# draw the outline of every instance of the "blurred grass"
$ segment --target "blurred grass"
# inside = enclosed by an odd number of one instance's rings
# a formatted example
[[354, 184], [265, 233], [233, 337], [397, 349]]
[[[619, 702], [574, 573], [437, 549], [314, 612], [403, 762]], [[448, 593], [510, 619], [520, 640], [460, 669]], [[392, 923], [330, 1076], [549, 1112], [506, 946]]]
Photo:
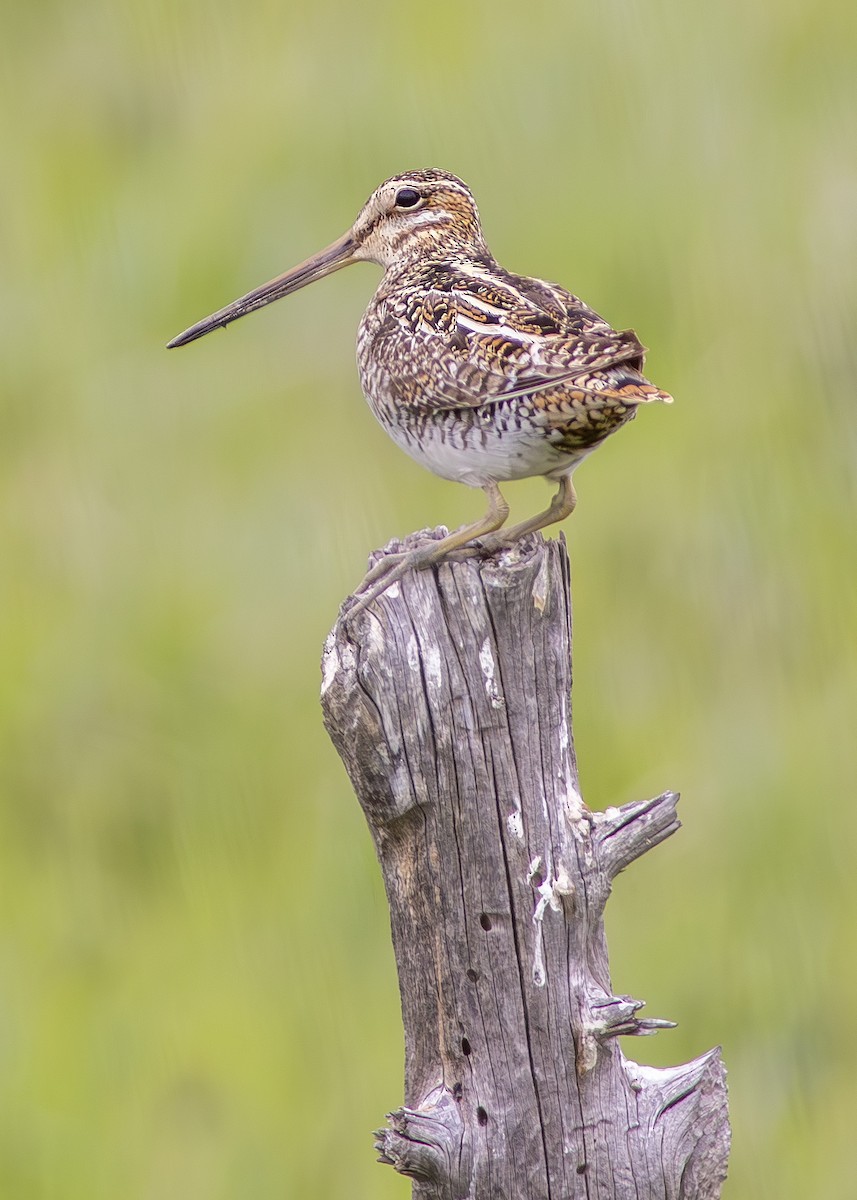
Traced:
[[[179, 329], [334, 238], [380, 179], [410, 165], [457, 170], [476, 190], [492, 249], [510, 267], [560, 280], [651, 346], [650, 375], [679, 398], [674, 409], [646, 413], [579, 473], [580, 506], [569, 526], [576, 602], [576, 733], [585, 795], [594, 807], [681, 787], [685, 831], [621, 881], [608, 915], [615, 984], [681, 1024], [677, 1032], [627, 1049], [650, 1062], [676, 1062], [723, 1042], [736, 1132], [727, 1198], [853, 1197], [852, 1159], [855, 805], [855, 361], [857, 186], [853, 5], [829, 2], [529, 4], [525, 13], [486, 3], [277, 5], [46, 3], [6, 7], [0, 55], [0, 129], [4, 150], [0, 337], [4, 434], [0, 453], [0, 1195], [23, 1200], [407, 1196], [407, 1183], [373, 1164], [369, 1132], [400, 1099], [401, 1037], [385, 907], [367, 833], [321, 726], [316, 699], [321, 641], [372, 547], [418, 526], [462, 521], [479, 510], [480, 497], [424, 474], [383, 438], [361, 400], [353, 364], [353, 331], [377, 277], [369, 267], [346, 273], [177, 355], [162, 346]], [[516, 509], [533, 508], [546, 494], [539, 480], [511, 490]]]

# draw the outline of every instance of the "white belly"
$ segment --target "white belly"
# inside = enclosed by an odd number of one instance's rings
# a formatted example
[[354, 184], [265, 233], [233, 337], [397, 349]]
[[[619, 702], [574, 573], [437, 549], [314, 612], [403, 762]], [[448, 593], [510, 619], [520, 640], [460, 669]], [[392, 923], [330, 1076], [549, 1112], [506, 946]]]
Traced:
[[527, 422], [501, 421], [491, 405], [481, 410], [461, 411], [440, 411], [424, 417], [417, 428], [410, 424], [386, 421], [376, 412], [383, 426], [395, 442], [415, 460], [441, 478], [479, 487], [491, 481], [499, 482], [541, 476], [556, 478], [569, 474], [596, 446], [581, 448], [573, 452], [553, 446], [550, 431]]

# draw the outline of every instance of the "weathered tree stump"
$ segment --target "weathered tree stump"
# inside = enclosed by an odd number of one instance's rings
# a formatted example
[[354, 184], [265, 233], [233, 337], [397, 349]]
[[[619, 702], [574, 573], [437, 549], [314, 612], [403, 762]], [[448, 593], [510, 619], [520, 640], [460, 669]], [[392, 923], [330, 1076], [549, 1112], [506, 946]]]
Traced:
[[649, 1033], [671, 1023], [638, 1017], [642, 1002], [612, 993], [602, 915], [615, 875], [678, 829], [675, 792], [600, 813], [589, 811], [580, 798], [571, 729], [571, 610], [568, 561], [564, 543], [535, 536], [498, 560], [467, 559], [408, 576], [350, 624], [340, 619], [324, 647], [323, 704], [327, 728], [352, 780], [374, 839], [389, 900], [405, 1030], [405, 1102], [376, 1135], [380, 1159], [412, 1178], [415, 1200], [701, 1200], [720, 1196], [730, 1137], [724, 1071], [717, 1049], [684, 1066], [662, 1070], [638, 1065], [623, 1056], [616, 1037]]

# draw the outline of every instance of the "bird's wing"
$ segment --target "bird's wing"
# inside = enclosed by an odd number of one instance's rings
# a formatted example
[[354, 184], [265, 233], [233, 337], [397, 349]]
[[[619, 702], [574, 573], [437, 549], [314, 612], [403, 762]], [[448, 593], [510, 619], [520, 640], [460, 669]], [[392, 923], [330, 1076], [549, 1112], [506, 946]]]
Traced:
[[429, 410], [476, 407], [568, 386], [595, 404], [619, 399], [629, 404], [668, 398], [640, 375], [645, 350], [632, 331], [614, 331], [597, 313], [559, 287], [531, 279], [485, 272], [484, 277], [473, 273], [452, 275], [442, 288], [432, 287], [410, 293], [405, 321], [395, 321], [396, 338], [404, 340], [396, 353], [384, 356], [394, 367], [388, 382], [402, 402]]

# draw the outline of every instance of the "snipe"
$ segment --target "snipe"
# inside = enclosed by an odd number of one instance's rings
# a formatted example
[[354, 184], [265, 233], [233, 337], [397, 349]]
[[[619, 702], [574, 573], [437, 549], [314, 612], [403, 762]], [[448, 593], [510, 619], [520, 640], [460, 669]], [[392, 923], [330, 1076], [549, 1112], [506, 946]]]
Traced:
[[[353, 262], [368, 260], [384, 267], [384, 276], [360, 323], [356, 355], [363, 391], [377, 419], [400, 447], [439, 476], [485, 490], [490, 503], [484, 517], [416, 550], [383, 558], [364, 579], [357, 607], [363, 608], [408, 570], [423, 568], [476, 541], [488, 553], [570, 515], [576, 500], [571, 478], [575, 467], [605, 439], [634, 416], [638, 404], [672, 399], [642, 376], [644, 348], [632, 331], [617, 331], [578, 298], [557, 285], [508, 272], [496, 262], [485, 243], [475, 202], [467, 185], [450, 173], [432, 169], [399, 174], [377, 187], [346, 234], [324, 250], [196, 324], [169, 343], [170, 348], [186, 344]], [[499, 482], [542, 475], [560, 485], [548, 509], [500, 533], [509, 512]]]

